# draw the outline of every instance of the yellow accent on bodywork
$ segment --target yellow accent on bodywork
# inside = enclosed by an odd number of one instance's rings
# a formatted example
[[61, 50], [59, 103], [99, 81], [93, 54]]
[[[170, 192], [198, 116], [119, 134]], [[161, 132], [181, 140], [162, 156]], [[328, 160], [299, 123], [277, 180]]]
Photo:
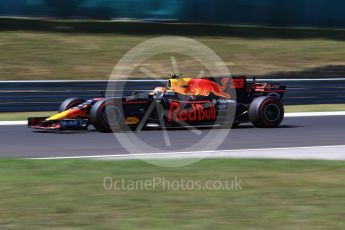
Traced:
[[170, 79], [169, 82], [169, 89], [178, 93], [182, 93], [186, 90], [185, 89], [188, 85], [188, 84], [192, 78], [181, 78], [179, 79]]
[[61, 120], [67, 118], [70, 113], [70, 112], [71, 111], [68, 110], [64, 111], [60, 113], [54, 115], [46, 119], [47, 121], [56, 120]]
[[86, 117], [87, 115], [85, 110], [82, 110], [78, 108], [74, 108], [67, 110], [52, 116], [46, 119], [47, 121], [58, 120], [69, 119], [73, 119], [79, 117]]
[[134, 117], [126, 117], [125, 120], [126, 125], [133, 125], [138, 124], [140, 120], [138, 119], [140, 118]]

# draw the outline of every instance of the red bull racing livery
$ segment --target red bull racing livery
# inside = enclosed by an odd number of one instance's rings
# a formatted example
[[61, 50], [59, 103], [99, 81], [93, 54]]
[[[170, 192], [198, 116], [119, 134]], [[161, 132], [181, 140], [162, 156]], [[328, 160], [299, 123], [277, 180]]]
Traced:
[[191, 105], [189, 109], [184, 108], [184, 109], [181, 108], [181, 104], [177, 101], [173, 102], [170, 103], [167, 115], [167, 121], [169, 122], [173, 121], [177, 122], [182, 121], [186, 121], [190, 122], [195, 121], [203, 121], [207, 120], [209, 121], [216, 120], [217, 118], [217, 113], [215, 105], [210, 104], [207, 108], [203, 107], [202, 103], [191, 103]]
[[62, 103], [57, 114], [50, 117], [28, 118], [28, 126], [35, 129], [48, 130], [63, 130], [86, 129], [91, 125], [101, 132], [132, 130], [139, 130], [146, 127], [164, 127], [162, 128], [193, 126], [216, 126], [230, 128], [241, 123], [251, 122], [254, 126], [264, 128], [277, 127], [282, 121], [284, 117], [284, 110], [281, 100], [284, 95], [286, 87], [276, 83], [258, 83], [254, 80], [248, 81], [246, 77], [218, 78], [185, 78], [180, 75], [173, 74], [172, 78], [168, 80], [167, 87], [157, 87], [152, 91], [146, 94], [134, 93], [129, 96], [122, 97], [96, 98], [88, 100], [76, 98], [69, 98]]

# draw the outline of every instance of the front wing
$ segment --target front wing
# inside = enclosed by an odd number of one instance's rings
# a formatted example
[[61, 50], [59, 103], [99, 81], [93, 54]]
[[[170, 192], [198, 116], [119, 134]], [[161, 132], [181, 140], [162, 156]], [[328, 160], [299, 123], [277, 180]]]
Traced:
[[48, 130], [82, 130], [86, 129], [89, 125], [89, 120], [87, 119], [73, 119], [53, 120], [48, 120], [50, 121], [45, 120], [49, 117], [30, 117], [32, 118], [28, 118], [28, 127], [33, 128], [31, 129]]

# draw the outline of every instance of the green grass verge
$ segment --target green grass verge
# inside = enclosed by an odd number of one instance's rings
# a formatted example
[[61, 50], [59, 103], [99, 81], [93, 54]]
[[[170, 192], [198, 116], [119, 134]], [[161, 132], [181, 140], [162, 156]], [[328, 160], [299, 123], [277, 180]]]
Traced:
[[[285, 106], [285, 112], [289, 113], [290, 112], [318, 112], [339, 111], [345, 111], [345, 104], [318, 104], [314, 105], [293, 105]], [[50, 116], [57, 112], [51, 111], [46, 111], [44, 112], [30, 112], [4, 113], [0, 113], [0, 121], [8, 121], [25, 120], [29, 117], [41, 117]]]
[[44, 112], [20, 112], [0, 113], [0, 121], [12, 121], [25, 120], [29, 117], [47, 117], [52, 115], [57, 112], [50, 111], [46, 111]]
[[[345, 229], [343, 218], [345, 214], [344, 195], [345, 162], [316, 161], [235, 160], [233, 159], [207, 160], [182, 168], [163, 168], [152, 166], [140, 161], [80, 161], [74, 160], [52, 161], [2, 160], [0, 162], [0, 229], [90, 229], [94, 230], [101, 229], [150, 229], [188, 229], [192, 230], [209, 229], [283, 229]], [[209, 180], [227, 181], [237, 177], [241, 182], [241, 190], [187, 190], [181, 189], [169, 190], [157, 185], [153, 190], [105, 190], [103, 186], [104, 177], [110, 177], [114, 180], [125, 180], [126, 187], [130, 181], [150, 181], [154, 178], [163, 178], [167, 181], [184, 180], [198, 181], [202, 184]]]
[[[0, 19], [0, 49], [0, 80], [29, 79], [107, 79], [116, 63], [134, 46], [147, 39], [163, 35], [181, 35], [190, 37], [208, 46], [220, 56], [229, 68], [232, 74], [243, 74], [256, 75], [290, 71], [300, 71], [303, 76], [303, 71], [315, 68], [335, 65], [344, 67], [345, 45], [345, 30], [318, 29], [308, 28], [273, 28], [238, 26], [178, 24], [101, 22], [93, 21], [65, 21]], [[141, 64], [161, 76], [168, 76], [172, 69], [169, 55], [164, 56], [160, 55]], [[180, 71], [190, 76], [197, 76], [201, 68], [200, 63], [188, 57], [176, 54]], [[147, 77], [141, 71], [134, 71], [131, 76], [140, 77]], [[312, 76], [324, 76], [324, 72], [315, 72]], [[342, 72], [333, 71], [330, 75], [339, 74], [343, 77]]]
[[332, 111], [330, 112], [339, 111], [345, 111], [345, 104], [317, 104], [313, 105], [291, 105], [285, 106], [285, 112], [289, 113], [290, 112], [327, 112]]

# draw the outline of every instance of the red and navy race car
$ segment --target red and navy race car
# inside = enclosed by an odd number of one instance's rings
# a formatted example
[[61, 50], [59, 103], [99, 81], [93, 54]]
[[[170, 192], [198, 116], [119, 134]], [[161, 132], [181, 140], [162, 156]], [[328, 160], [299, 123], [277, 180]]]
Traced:
[[28, 118], [28, 126], [33, 129], [50, 130], [72, 130], [87, 129], [91, 124], [99, 131], [104, 132], [130, 130], [138, 130], [150, 126], [158, 126], [164, 128], [193, 126], [191, 127], [217, 126], [229, 128], [243, 123], [250, 122], [257, 127], [270, 128], [279, 126], [284, 118], [284, 109], [281, 101], [287, 88], [277, 83], [258, 83], [254, 80], [249, 82], [246, 77], [218, 78], [185, 78], [178, 74], [173, 74], [166, 87], [158, 87], [145, 95], [133, 93], [129, 96], [118, 98], [114, 97], [104, 98], [96, 98], [88, 100], [76, 98], [69, 98], [62, 103], [59, 109], [59, 113], [50, 117]]

